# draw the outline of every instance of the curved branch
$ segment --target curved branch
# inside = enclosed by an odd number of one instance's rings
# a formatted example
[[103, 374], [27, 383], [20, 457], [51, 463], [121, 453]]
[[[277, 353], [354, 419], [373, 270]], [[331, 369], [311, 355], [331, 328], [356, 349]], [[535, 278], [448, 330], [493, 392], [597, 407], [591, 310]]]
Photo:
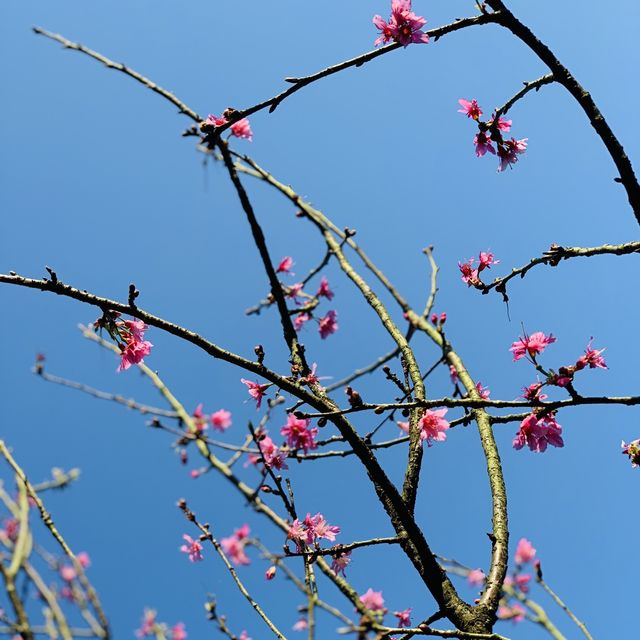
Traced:
[[532, 90], [538, 91], [542, 86], [555, 82], [555, 78], [553, 74], [548, 74], [532, 81], [525, 81], [521, 90], [500, 107], [496, 109], [493, 119], [497, 123], [498, 118], [506, 114], [516, 102], [523, 98], [526, 94]]

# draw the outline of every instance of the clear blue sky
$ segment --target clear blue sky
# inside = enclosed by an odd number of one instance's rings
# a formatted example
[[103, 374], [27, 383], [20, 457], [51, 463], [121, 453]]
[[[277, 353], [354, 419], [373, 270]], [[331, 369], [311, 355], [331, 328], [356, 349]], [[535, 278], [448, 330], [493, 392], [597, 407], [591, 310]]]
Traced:
[[[2, 6], [0, 70], [3, 77], [0, 269], [39, 277], [50, 264], [66, 283], [123, 300], [131, 281], [141, 289], [140, 306], [199, 332], [248, 358], [259, 341], [284, 372], [284, 355], [274, 313], [245, 318], [244, 313], [268, 288], [241, 211], [221, 166], [203, 166], [203, 158], [180, 133], [191, 123], [158, 97], [126, 77], [30, 32], [33, 24], [58, 32], [130, 65], [181, 97], [203, 115], [251, 105], [281, 90], [284, 76], [306, 74], [370, 49], [376, 34], [370, 16], [388, 11], [387, 2], [257, 2], [192, 4], [167, 2], [53, 3], [36, 0]], [[343, 226], [356, 227], [359, 241], [416, 308], [423, 306], [429, 276], [421, 249], [431, 243], [441, 269], [436, 310], [448, 312], [448, 334], [473, 374], [499, 398], [514, 398], [535, 376], [524, 362], [512, 363], [508, 348], [522, 330], [552, 332], [559, 338], [543, 359], [551, 367], [575, 361], [592, 335], [605, 352], [610, 370], [585, 372], [578, 384], [582, 393], [637, 394], [638, 263], [636, 256], [571, 261], [553, 269], [542, 267], [511, 288], [511, 321], [497, 295], [482, 297], [461, 284], [456, 262], [490, 248], [501, 261], [497, 275], [542, 253], [552, 243], [587, 246], [636, 240], [639, 233], [613, 165], [578, 106], [561, 87], [547, 86], [512, 109], [514, 136], [529, 138], [529, 149], [514, 170], [496, 174], [494, 158], [475, 159], [472, 124], [456, 111], [458, 97], [477, 98], [487, 112], [546, 70], [530, 51], [497, 26], [471, 28], [426, 46], [409, 47], [304, 89], [271, 114], [253, 116], [254, 142], [236, 144]], [[213, 553], [195, 567], [178, 550], [183, 532], [190, 532], [174, 502], [184, 496], [221, 537], [246, 521], [277, 549], [283, 537], [253, 515], [214, 474], [193, 481], [170, 448], [171, 438], [145, 428], [145, 417], [41, 381], [29, 372], [36, 351], [45, 352], [49, 371], [154, 404], [161, 400], [135, 369], [116, 376], [116, 360], [79, 337], [75, 324], [95, 320], [94, 310], [45, 294], [4, 286], [0, 291], [2, 434], [32, 478], [41, 479], [52, 466], [82, 467], [82, 480], [64, 494], [46, 495], [48, 506], [73, 548], [92, 554], [91, 572], [118, 638], [131, 638], [145, 606], [157, 608], [162, 621], [184, 621], [192, 640], [212, 634], [202, 608], [206, 593], [215, 593], [232, 629], [267, 636]], [[570, 409], [559, 414], [567, 446], [539, 455], [511, 449], [515, 425], [496, 426], [508, 488], [512, 540], [531, 538], [543, 562], [546, 577], [599, 638], [631, 637], [637, 603], [637, 503], [639, 475], [619, 453], [620, 440], [640, 437], [638, 408]], [[625, 0], [596, 13], [580, 2], [531, 3], [520, 0], [508, 3], [554, 50], [592, 94], [633, 160], [640, 158], [637, 106], [637, 3]], [[417, 513], [435, 551], [475, 567], [488, 567], [489, 492], [476, 430], [460, 428], [426, 453]], [[235, 423], [225, 438], [239, 444], [247, 419], [258, 419], [235, 370], [160, 332], [148, 332], [155, 348], [148, 362], [190, 409], [204, 401], [206, 410], [231, 409]], [[291, 468], [300, 510], [320, 511], [343, 528], [341, 542], [391, 533], [362, 470], [348, 458]], [[303, 335], [310, 357], [325, 375], [339, 377], [390, 349], [390, 341], [352, 286], [332, 265], [327, 271], [335, 293], [341, 331], [322, 343], [311, 329]], [[382, 590], [390, 610], [412, 606], [418, 619], [433, 612], [433, 603], [406, 561], [393, 549], [357, 554], [347, 574], [358, 590]], [[249, 185], [274, 258], [292, 254], [301, 275], [323, 256], [320, 240], [283, 199], [259, 185]], [[288, 583], [263, 581], [264, 563], [253, 554], [253, 567], [241, 571], [249, 586], [284, 630], [295, 623], [297, 599]], [[432, 27], [474, 13], [473, 1], [415, 2]], [[393, 392], [380, 374], [357, 384], [365, 399], [391, 400]], [[537, 627], [500, 624], [497, 630], [524, 640], [546, 637]], [[404, 450], [379, 456], [399, 481]], [[432, 397], [451, 392], [444, 369], [428, 386]], [[578, 632], [540, 595], [559, 627], [575, 638]], [[424, 369], [438, 357], [424, 342], [416, 349]], [[320, 637], [333, 637], [334, 621], [324, 618]], [[340, 604], [330, 586], [322, 584], [322, 596]], [[277, 413], [271, 431], [285, 421]], [[254, 470], [238, 471], [253, 481]]]

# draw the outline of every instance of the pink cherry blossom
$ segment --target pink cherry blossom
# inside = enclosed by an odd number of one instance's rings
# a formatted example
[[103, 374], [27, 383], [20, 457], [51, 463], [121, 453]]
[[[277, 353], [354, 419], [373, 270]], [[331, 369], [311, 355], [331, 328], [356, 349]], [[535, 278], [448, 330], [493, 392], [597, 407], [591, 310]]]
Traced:
[[392, 0], [391, 15], [388, 22], [384, 21], [380, 15], [373, 16], [373, 22], [376, 27], [381, 32], [378, 38], [374, 41], [375, 46], [388, 43], [392, 40], [401, 44], [405, 47], [412, 43], [429, 43], [429, 35], [421, 31], [422, 27], [426, 24], [426, 20], [422, 17], [417, 15], [411, 11], [411, 0]]
[[171, 633], [170, 640], [186, 640], [188, 635], [185, 629], [185, 623], [179, 622], [171, 628]]
[[605, 369], [608, 368], [601, 354], [605, 349], [601, 349], [597, 350], [592, 348], [593, 336], [588, 344], [584, 355], [580, 357], [576, 363], [576, 369], [582, 369], [588, 366], [591, 368], [601, 368]]
[[202, 561], [203, 559], [202, 551], [203, 547], [199, 541], [193, 539], [188, 535], [184, 533], [183, 538], [187, 544], [183, 544], [180, 548], [180, 551], [188, 554], [189, 560], [192, 562]]
[[527, 400], [531, 401], [536, 400], [543, 401], [549, 397], [545, 394], [540, 393], [540, 392], [544, 384], [537, 382], [539, 383], [533, 383], [527, 387], [524, 388], [522, 397]]
[[365, 593], [359, 596], [362, 603], [366, 608], [372, 611], [378, 611], [385, 612], [384, 600], [382, 592], [376, 592], [369, 588]]
[[448, 408], [442, 408], [434, 411], [427, 409], [420, 420], [419, 425], [421, 430], [420, 437], [421, 440], [426, 440], [429, 447], [432, 446], [432, 441], [437, 441], [441, 442], [446, 440], [446, 430], [448, 430], [450, 425], [443, 417], [447, 412]]
[[410, 423], [407, 421], [397, 421], [398, 426], [404, 433], [409, 434], [410, 428]]
[[243, 630], [240, 635], [238, 639], [239, 640], [252, 640], [248, 635], [246, 631], [244, 630]]
[[509, 166], [511, 166], [518, 161], [518, 155], [523, 154], [527, 148], [527, 138], [518, 140], [511, 138], [511, 139], [504, 141], [504, 143], [498, 146], [497, 154], [500, 161], [498, 172], [502, 172]]
[[231, 412], [223, 409], [220, 409], [212, 414], [211, 415], [211, 423], [213, 428], [221, 432], [223, 432], [227, 429], [232, 425]]
[[194, 424], [196, 429], [200, 434], [208, 428], [208, 418], [204, 415], [203, 410], [203, 403], [197, 404], [197, 406], [192, 415], [194, 419]]
[[497, 613], [497, 617], [502, 620], [510, 620], [514, 623], [518, 623], [525, 619], [525, 610], [519, 603], [515, 603], [511, 606], [499, 606]]
[[142, 638], [154, 635], [156, 625], [156, 621], [157, 611], [150, 609], [145, 609], [144, 612], [141, 627], [134, 633], [138, 638]]
[[621, 443], [621, 447], [622, 449], [621, 453], [628, 456], [631, 462], [632, 468], [640, 467], [640, 438], [627, 443], [623, 440]]
[[326, 276], [323, 276], [320, 281], [320, 285], [316, 293], [316, 297], [325, 297], [329, 300], [332, 300], [334, 296], [334, 292], [330, 289], [328, 280]]
[[380, 15], [375, 15], [372, 20], [377, 29], [381, 32], [377, 39], [374, 42], [374, 46], [378, 46], [381, 44], [386, 44], [390, 42], [394, 39], [394, 31], [391, 23], [387, 23]]
[[285, 287], [284, 289], [286, 297], [293, 299], [296, 303], [300, 304], [298, 298], [302, 296], [304, 284], [300, 282]]
[[470, 101], [462, 98], [457, 101], [463, 108], [458, 110], [458, 112], [466, 114], [468, 118], [472, 118], [477, 121], [483, 113], [475, 98]]
[[492, 143], [491, 137], [484, 132], [479, 132], [474, 138], [473, 142], [476, 148], [475, 152], [477, 157], [482, 157], [488, 152], [489, 152], [495, 155], [496, 151]]
[[138, 339], [132, 334], [129, 342], [126, 345], [120, 344], [121, 354], [121, 361], [117, 371], [120, 372], [128, 369], [133, 365], [143, 363], [145, 357], [149, 355], [153, 344], [148, 341], [143, 341]]
[[326, 339], [330, 335], [334, 333], [338, 330], [337, 317], [337, 312], [334, 310], [329, 310], [325, 316], [319, 320], [319, 331], [321, 339]]
[[304, 631], [309, 628], [308, 627], [308, 622], [306, 618], [302, 617], [293, 625], [292, 629], [295, 631]]
[[489, 399], [490, 397], [490, 389], [482, 386], [481, 382], [477, 382], [476, 384], [476, 388], [478, 393], [482, 399]]
[[246, 538], [245, 531], [248, 536], [249, 527], [245, 524], [242, 528], [235, 530], [232, 535], [221, 539], [220, 543], [224, 551], [229, 557], [232, 563], [238, 566], [246, 565], [250, 565], [250, 560], [246, 554], [245, 550], [246, 544]]
[[534, 559], [536, 554], [536, 550], [528, 539], [524, 538], [521, 538], [518, 543], [514, 559], [517, 564], [525, 564], [530, 562]]
[[233, 535], [239, 540], [245, 540], [250, 534], [250, 529], [249, 525], [245, 523], [242, 526], [235, 530]]
[[241, 378], [241, 382], [247, 386], [249, 395], [256, 401], [256, 409], [260, 409], [262, 399], [265, 394], [266, 390], [271, 386], [271, 383], [262, 384]]
[[18, 536], [20, 525], [18, 520], [14, 518], [8, 518], [4, 520], [2, 531], [0, 529], [0, 537], [10, 540], [11, 542], [15, 542]]
[[483, 571], [479, 569], [474, 569], [468, 572], [467, 579], [468, 585], [475, 586], [483, 586], [485, 579], [485, 575]]
[[276, 574], [277, 569], [275, 565], [272, 565], [266, 570], [265, 575], [265, 579], [269, 581], [273, 580]]
[[542, 353], [547, 346], [555, 342], [556, 338], [551, 334], [547, 336], [542, 332], [536, 332], [528, 336], [526, 336], [513, 343], [509, 350], [513, 353], [513, 361], [516, 361], [528, 355], [532, 359], [538, 354]]
[[[509, 132], [511, 128], [512, 124], [512, 120], [506, 120], [505, 118], [499, 117], [498, 120], [497, 127], [500, 131], [505, 132]], [[494, 116], [488, 123], [487, 123], [489, 127], [492, 127], [494, 123]]]
[[253, 138], [253, 134], [251, 129], [250, 124], [247, 118], [244, 118], [231, 125], [230, 129], [233, 135], [239, 138], [249, 140], [247, 141], [251, 142]]
[[61, 577], [64, 581], [69, 582], [73, 581], [77, 576], [76, 570], [71, 566], [65, 565], [60, 568], [59, 572]]
[[544, 452], [549, 444], [555, 447], [563, 447], [564, 443], [561, 436], [562, 430], [561, 426], [555, 421], [555, 414], [552, 412], [540, 418], [534, 412], [526, 417], [521, 423], [520, 428], [513, 441], [513, 447], [518, 450], [527, 445], [531, 451], [539, 453]]
[[297, 449], [303, 449], [305, 454], [310, 449], [315, 449], [317, 446], [315, 438], [319, 430], [315, 427], [309, 429], [310, 420], [306, 419], [297, 419], [294, 414], [288, 414], [287, 419], [287, 424], [281, 428], [280, 433], [287, 438], [287, 442], [290, 448]]
[[458, 380], [458, 376], [457, 371], [454, 365], [450, 365], [449, 368], [449, 373], [452, 385], [453, 384], [457, 384]]
[[77, 554], [76, 558], [83, 569], [87, 569], [91, 564], [91, 562], [90, 557], [88, 553], [83, 551]]
[[335, 542], [336, 535], [340, 533], [340, 528], [329, 524], [321, 513], [317, 513], [314, 517], [308, 513], [304, 521], [304, 525], [306, 528], [306, 539], [308, 544], [311, 544], [323, 538], [331, 542]]
[[517, 589], [518, 589], [523, 593], [528, 593], [529, 589], [529, 583], [531, 579], [531, 574], [516, 574], [515, 576], [514, 583]]
[[287, 453], [279, 449], [277, 445], [275, 445], [269, 436], [265, 436], [263, 439], [258, 441], [258, 444], [264, 459], [265, 464], [270, 468], [281, 469], [289, 469], [286, 463]]
[[281, 261], [276, 269], [276, 273], [286, 273], [293, 276], [295, 274], [291, 272], [291, 268], [294, 264], [293, 258], [289, 256], [285, 256]]
[[217, 127], [221, 126], [227, 123], [227, 122], [226, 118], [222, 116], [220, 117], [216, 116], [212, 114], [209, 114], [207, 118], [206, 123], [210, 124]]
[[500, 261], [494, 259], [494, 254], [489, 252], [480, 252], [479, 257], [479, 261], [478, 272], [480, 272], [486, 268], [490, 268], [492, 265], [499, 264]]
[[293, 322], [295, 330], [298, 332], [301, 330], [305, 323], [311, 320], [312, 316], [305, 312], [303, 313], [299, 313], [295, 318]]
[[402, 628], [405, 627], [411, 627], [411, 623], [410, 616], [413, 608], [408, 608], [402, 611], [396, 611], [392, 614], [398, 618], [398, 627]]
[[297, 517], [290, 526], [287, 534], [287, 538], [294, 541], [298, 547], [301, 547], [301, 543], [305, 536], [305, 529], [303, 524]]
[[470, 258], [467, 262], [463, 263], [459, 262], [458, 263], [459, 268], [462, 275], [462, 281], [466, 283], [469, 286], [479, 282], [478, 276], [479, 272], [478, 269], [474, 269], [472, 265], [475, 261], [475, 258]]
[[345, 552], [339, 552], [333, 556], [331, 564], [331, 570], [338, 576], [341, 572], [344, 577], [346, 577], [346, 572], [345, 574], [346, 567], [350, 564], [351, 560], [351, 551], [347, 551]]

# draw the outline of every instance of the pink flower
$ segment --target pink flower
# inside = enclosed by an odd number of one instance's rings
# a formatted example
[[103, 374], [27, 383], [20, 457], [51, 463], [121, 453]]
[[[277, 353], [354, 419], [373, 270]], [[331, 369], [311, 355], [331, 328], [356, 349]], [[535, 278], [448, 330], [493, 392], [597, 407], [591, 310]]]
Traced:
[[[500, 131], [505, 132], [509, 132], [512, 124], [512, 120], [507, 120], [499, 116], [498, 120], [497, 127]], [[494, 121], [494, 117], [487, 123], [492, 128]]]
[[443, 417], [447, 412], [447, 408], [432, 411], [427, 409], [420, 420], [419, 425], [421, 430], [420, 437], [421, 440], [426, 440], [429, 447], [432, 446], [432, 441], [437, 441], [441, 442], [446, 440], [446, 430], [448, 430], [450, 425]]
[[490, 136], [483, 132], [479, 132], [474, 138], [473, 144], [477, 147], [475, 152], [477, 157], [483, 157], [487, 151], [495, 155], [496, 152], [491, 140]]
[[489, 252], [480, 252], [479, 257], [479, 264], [478, 271], [480, 272], [486, 268], [490, 268], [491, 266], [499, 263], [500, 261], [494, 259], [494, 254]]
[[179, 622], [171, 628], [171, 633], [170, 640], [186, 640], [187, 636], [184, 623]]
[[273, 580], [276, 574], [277, 569], [275, 565], [272, 565], [266, 570], [265, 575], [265, 579], [269, 581]]
[[294, 541], [298, 547], [301, 547], [301, 542], [305, 537], [305, 529], [302, 522], [296, 517], [290, 526], [287, 534], [287, 538]]
[[304, 378], [300, 378], [300, 382], [309, 385], [319, 384], [320, 378], [316, 375], [317, 367], [317, 363], [314, 362], [309, 373]]
[[308, 544], [311, 544], [323, 538], [331, 542], [335, 542], [336, 535], [340, 533], [340, 527], [329, 525], [324, 517], [320, 512], [313, 516], [308, 513], [304, 521], [304, 524], [306, 528], [306, 539]]
[[316, 293], [316, 297], [325, 297], [329, 300], [332, 300], [334, 296], [334, 293], [329, 287], [328, 279], [324, 275], [321, 279], [319, 288]]
[[622, 449], [621, 453], [628, 456], [631, 461], [632, 468], [640, 467], [640, 438], [627, 443], [623, 440], [621, 443], [621, 447]]
[[253, 134], [248, 120], [247, 118], [244, 118], [231, 125], [230, 129], [233, 135], [239, 138], [245, 139], [251, 142]]
[[510, 140], [506, 140], [503, 144], [499, 145], [497, 153], [500, 161], [498, 172], [502, 172], [507, 166], [511, 166], [518, 161], [518, 156], [526, 151], [528, 138], [518, 140], [511, 138]]
[[294, 300], [295, 302], [299, 304], [298, 297], [301, 295], [304, 284], [300, 282], [285, 287], [285, 296], [290, 298]]
[[256, 408], [260, 410], [262, 399], [265, 394], [266, 390], [271, 386], [271, 383], [262, 384], [241, 378], [241, 382], [247, 386], [249, 395], [256, 401]]
[[518, 450], [527, 445], [531, 451], [538, 452], [544, 452], [549, 444], [555, 447], [563, 447], [564, 443], [561, 436], [562, 428], [555, 420], [555, 414], [552, 412], [540, 418], [534, 412], [526, 417], [521, 423], [520, 428], [513, 441], [513, 447]]
[[281, 261], [276, 269], [276, 273], [286, 273], [291, 276], [296, 275], [291, 272], [291, 268], [294, 264], [293, 258], [289, 256], [285, 256]]
[[309, 628], [308, 627], [308, 622], [306, 618], [302, 617], [293, 625], [292, 629], [295, 631], [304, 631]]
[[125, 345], [120, 344], [121, 354], [121, 361], [117, 371], [120, 372], [126, 370], [135, 364], [139, 364], [143, 362], [145, 357], [149, 355], [153, 344], [148, 341], [142, 341], [135, 338], [132, 334], [130, 341]]
[[321, 318], [319, 322], [319, 330], [321, 339], [324, 339], [338, 330], [337, 317], [337, 312], [334, 310], [329, 310], [325, 317]]
[[220, 543], [224, 551], [230, 558], [233, 563], [238, 566], [250, 564], [250, 560], [246, 554], [245, 549], [246, 543], [247, 545], [246, 539], [249, 533], [249, 528], [246, 524], [239, 529], [235, 530], [231, 536], [221, 539]]
[[221, 432], [223, 432], [227, 429], [232, 425], [231, 412], [227, 411], [223, 409], [220, 409], [211, 415], [211, 423], [213, 428]]
[[543, 401], [549, 397], [545, 394], [540, 393], [543, 386], [542, 383], [533, 383], [527, 387], [523, 388], [523, 398], [527, 400], [532, 401], [536, 400]]
[[188, 554], [189, 560], [192, 562], [202, 561], [203, 559], [202, 551], [203, 547], [199, 541], [193, 539], [188, 535], [184, 533], [183, 538], [187, 544], [184, 544], [180, 547], [180, 551]]
[[476, 384], [476, 388], [478, 392], [478, 393], [482, 399], [489, 399], [490, 397], [490, 389], [488, 388], [484, 388], [481, 383], [482, 382], [477, 382]]
[[393, 40], [401, 44], [405, 47], [412, 43], [429, 43], [429, 35], [421, 31], [422, 27], [426, 24], [426, 20], [422, 17], [417, 15], [411, 11], [411, 0], [392, 0], [391, 16], [388, 22], [384, 21], [380, 15], [373, 16], [373, 24], [378, 28], [381, 33], [374, 43], [377, 46], [384, 43], [385, 44]]
[[412, 608], [408, 608], [402, 611], [396, 611], [392, 614], [398, 618], [398, 627], [402, 628], [405, 627], [411, 627], [410, 613], [412, 612]]
[[12, 542], [16, 542], [18, 535], [20, 526], [18, 520], [14, 518], [9, 518], [4, 520], [4, 528], [0, 532], [1, 536], [4, 537]]
[[517, 574], [515, 577], [515, 586], [523, 593], [527, 593], [529, 590], [529, 583], [531, 579], [531, 575], [527, 574]]
[[366, 608], [372, 611], [379, 611], [384, 612], [387, 610], [384, 606], [384, 599], [381, 592], [376, 592], [369, 588], [365, 593], [359, 596], [362, 603]]
[[346, 567], [350, 564], [351, 560], [351, 551], [347, 551], [345, 552], [339, 552], [335, 555], [333, 557], [331, 565], [331, 569], [337, 576], [341, 573], [346, 578], [346, 572], [345, 574]]
[[458, 376], [457, 371], [453, 364], [449, 366], [449, 371], [451, 382], [453, 385], [457, 384], [458, 380]]
[[514, 623], [518, 623], [525, 619], [525, 610], [519, 603], [515, 603], [511, 606], [501, 606], [498, 608], [497, 615], [499, 619], [504, 620], [510, 620]]
[[269, 468], [284, 469], [288, 469], [286, 462], [287, 456], [286, 452], [281, 451], [273, 442], [269, 436], [265, 436], [263, 439], [258, 441], [258, 445], [262, 453], [265, 463]]
[[513, 343], [509, 350], [513, 352], [513, 361], [516, 361], [528, 355], [532, 359], [538, 354], [542, 353], [547, 346], [557, 341], [551, 334], [547, 336], [542, 332], [536, 332], [531, 335], [524, 337]]
[[483, 586], [485, 579], [485, 575], [483, 571], [479, 569], [474, 569], [469, 572], [467, 576], [467, 581], [469, 585], [474, 586]]
[[246, 631], [244, 630], [243, 630], [240, 635], [238, 640], [252, 640], [248, 635]]
[[467, 262], [463, 263], [458, 262], [459, 269], [462, 275], [462, 281], [466, 283], [469, 286], [479, 282], [478, 276], [479, 272], [478, 269], [474, 269], [472, 266], [475, 260], [474, 258], [470, 258]]
[[203, 410], [203, 403], [197, 404], [197, 406], [192, 415], [194, 419], [194, 424], [198, 433], [202, 433], [204, 431], [208, 428], [208, 418], [204, 415]]
[[534, 559], [536, 554], [536, 550], [533, 546], [531, 542], [525, 538], [521, 538], [518, 543], [516, 551], [514, 558], [517, 564], [525, 564], [530, 562]]
[[287, 442], [290, 448], [297, 449], [303, 449], [305, 454], [311, 449], [315, 449], [317, 446], [315, 438], [319, 430], [315, 427], [309, 429], [310, 420], [306, 419], [297, 419], [294, 414], [288, 414], [287, 419], [287, 424], [281, 428], [280, 433], [287, 438]]
[[477, 121], [483, 113], [475, 99], [472, 99], [471, 101], [464, 99], [459, 99], [458, 102], [463, 108], [458, 110], [458, 112], [466, 114], [468, 118], [472, 118]]
[[293, 322], [295, 330], [298, 332], [301, 330], [305, 323], [311, 320], [311, 315], [305, 312], [306, 313], [299, 313], [295, 318]]
[[593, 336], [588, 344], [584, 355], [579, 358], [575, 365], [577, 369], [582, 369], [588, 366], [591, 368], [601, 368], [605, 369], [608, 368], [601, 354], [605, 349], [596, 350], [591, 347]]
[[60, 568], [60, 575], [63, 580], [67, 582], [73, 581], [77, 576], [76, 570], [71, 566], [65, 565]]
[[157, 611], [150, 609], [145, 609], [144, 612], [141, 627], [134, 633], [138, 638], [142, 638], [147, 637], [153, 635], [155, 630], [156, 625], [156, 621]]
[[397, 421], [398, 426], [404, 433], [409, 434], [410, 428], [410, 423], [407, 421]]
[[220, 117], [216, 116], [212, 114], [209, 114], [207, 118], [206, 123], [210, 124], [217, 127], [221, 126], [227, 123], [227, 122], [226, 118], [222, 116]]

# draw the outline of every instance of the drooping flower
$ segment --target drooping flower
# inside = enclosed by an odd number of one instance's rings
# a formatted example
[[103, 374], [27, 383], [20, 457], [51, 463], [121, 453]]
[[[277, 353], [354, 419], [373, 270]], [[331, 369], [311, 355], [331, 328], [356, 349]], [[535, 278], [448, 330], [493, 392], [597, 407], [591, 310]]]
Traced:
[[192, 562], [202, 561], [204, 559], [202, 553], [203, 545], [198, 541], [193, 539], [188, 535], [184, 533], [183, 538], [187, 544], [183, 544], [180, 548], [180, 551], [188, 554], [189, 560]]
[[492, 265], [499, 264], [500, 260], [494, 260], [494, 254], [490, 252], [479, 252], [479, 261], [478, 272], [480, 272], [486, 268], [490, 268]]
[[462, 275], [462, 281], [470, 286], [479, 282], [478, 276], [479, 272], [478, 269], [474, 269], [472, 265], [475, 261], [475, 258], [470, 258], [467, 262], [463, 263], [459, 262], [458, 263], [459, 268]]
[[515, 554], [514, 559], [517, 564], [525, 564], [530, 562], [534, 559], [536, 554], [536, 550], [528, 539], [524, 538], [521, 538], [518, 543]]
[[325, 297], [329, 300], [332, 300], [334, 296], [334, 292], [330, 289], [328, 280], [326, 276], [323, 276], [320, 281], [320, 285], [316, 293], [316, 297]]
[[547, 346], [555, 342], [556, 338], [551, 334], [547, 336], [541, 331], [533, 333], [529, 336], [525, 335], [524, 337], [513, 343], [509, 350], [513, 353], [513, 361], [516, 361], [528, 355], [532, 359], [538, 354], [542, 353]]
[[490, 136], [484, 132], [479, 132], [474, 138], [473, 142], [476, 148], [475, 152], [477, 157], [482, 157], [488, 152], [489, 152], [495, 155], [496, 153], [495, 149], [493, 146], [492, 141]]
[[253, 136], [249, 121], [247, 118], [243, 118], [233, 124], [232, 124], [230, 128], [233, 135], [239, 138], [249, 140], [247, 141], [252, 142]]
[[250, 560], [246, 554], [245, 549], [247, 542], [247, 538], [250, 532], [250, 530], [247, 524], [235, 530], [232, 535], [221, 539], [220, 543], [224, 551], [230, 558], [233, 563], [238, 566], [250, 564]]
[[305, 323], [311, 320], [311, 315], [305, 312], [303, 313], [299, 313], [295, 318], [293, 322], [295, 330], [298, 332], [301, 330]]
[[386, 612], [386, 609], [384, 605], [384, 600], [381, 590], [380, 592], [376, 592], [369, 588], [365, 593], [359, 596], [362, 603], [366, 608], [372, 611], [377, 611]]
[[341, 573], [346, 578], [346, 572], [345, 574], [346, 567], [350, 564], [351, 560], [351, 551], [344, 552], [339, 552], [332, 556], [331, 569], [337, 576]]
[[281, 428], [280, 433], [287, 438], [287, 442], [290, 448], [297, 449], [303, 449], [305, 454], [311, 449], [315, 449], [317, 445], [315, 438], [318, 432], [318, 427], [309, 428], [310, 419], [297, 419], [294, 414], [288, 414], [287, 419], [287, 424]]
[[593, 336], [588, 344], [584, 355], [580, 357], [576, 363], [576, 369], [582, 369], [588, 366], [591, 368], [601, 368], [605, 369], [608, 368], [601, 354], [605, 349], [601, 349], [597, 350], [592, 348]]
[[457, 101], [463, 107], [457, 111], [462, 113], [475, 120], [479, 120], [483, 113], [475, 98], [470, 101], [462, 98]]
[[542, 417], [540, 417], [533, 413], [526, 417], [521, 423], [520, 428], [513, 441], [513, 447], [518, 450], [527, 445], [531, 451], [539, 453], [544, 452], [549, 444], [555, 447], [563, 447], [564, 443], [561, 435], [562, 431], [561, 425], [556, 422], [554, 412], [550, 412]]
[[241, 382], [247, 386], [249, 395], [256, 401], [256, 409], [260, 409], [262, 399], [265, 394], [266, 390], [271, 386], [271, 383], [261, 384], [257, 382], [252, 381], [241, 378]]
[[402, 611], [396, 611], [392, 614], [398, 618], [398, 627], [402, 628], [405, 627], [411, 627], [411, 623], [410, 616], [413, 608], [408, 608]]
[[223, 409], [220, 409], [212, 414], [211, 415], [211, 423], [213, 428], [221, 432], [223, 432], [227, 429], [232, 425], [231, 412]]
[[338, 330], [337, 317], [337, 312], [334, 310], [329, 310], [325, 316], [319, 320], [319, 331], [321, 339], [326, 339], [330, 335], [334, 333]]
[[411, 0], [392, 0], [391, 15], [388, 22], [384, 21], [380, 15], [373, 16], [373, 22], [376, 27], [381, 32], [378, 38], [374, 41], [375, 46], [388, 43], [392, 40], [401, 44], [405, 47], [412, 43], [423, 43], [425, 44], [429, 42], [429, 35], [421, 31], [426, 23], [426, 19], [417, 15], [411, 11]]
[[479, 569], [474, 569], [468, 572], [467, 579], [468, 585], [475, 586], [483, 586], [485, 579], [485, 575], [483, 571]]
[[631, 462], [632, 468], [640, 467], [640, 438], [627, 443], [623, 440], [621, 443], [621, 447], [622, 449], [621, 453], [628, 456]]
[[448, 408], [433, 410], [427, 409], [421, 418], [419, 424], [421, 430], [420, 437], [421, 440], [426, 440], [429, 447], [432, 446], [433, 441], [441, 442], [446, 440], [446, 431], [450, 426], [443, 416], [447, 413]]
[[286, 273], [291, 276], [296, 275], [291, 271], [291, 267], [295, 264], [291, 256], [285, 256], [281, 261], [276, 269], [276, 273]]
[[181, 622], [176, 623], [171, 629], [171, 633], [170, 640], [186, 640], [188, 635], [185, 629], [185, 624]]
[[257, 442], [265, 462], [268, 467], [280, 470], [283, 469], [289, 469], [286, 463], [287, 453], [279, 449], [279, 448], [272, 440], [269, 436], [266, 436]]
[[518, 623], [525, 619], [525, 610], [519, 603], [515, 603], [510, 606], [501, 605], [498, 609], [497, 613], [497, 617], [502, 620], [510, 620], [514, 623]]
[[144, 358], [149, 355], [153, 344], [148, 341], [144, 341], [136, 338], [132, 335], [131, 340], [125, 344], [119, 344], [121, 351], [121, 361], [117, 371], [120, 372], [126, 370], [135, 364], [139, 364], [144, 362]]
[[510, 138], [498, 146], [497, 154], [500, 161], [497, 172], [503, 172], [508, 166], [511, 166], [518, 161], [518, 155], [522, 154], [526, 151], [528, 138], [518, 140], [514, 138]]

